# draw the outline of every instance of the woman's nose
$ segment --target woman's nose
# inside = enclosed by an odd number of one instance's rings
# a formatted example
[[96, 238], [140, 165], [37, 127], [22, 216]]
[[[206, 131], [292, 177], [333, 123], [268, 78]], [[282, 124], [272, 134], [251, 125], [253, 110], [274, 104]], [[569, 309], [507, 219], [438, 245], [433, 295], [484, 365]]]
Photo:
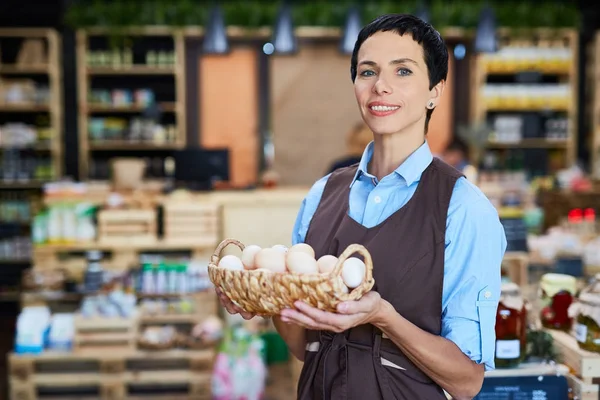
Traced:
[[381, 95], [384, 94], [388, 94], [392, 93], [392, 89], [391, 87], [384, 78], [380, 76], [378, 80], [375, 83], [373, 87], [373, 91], [377, 94]]

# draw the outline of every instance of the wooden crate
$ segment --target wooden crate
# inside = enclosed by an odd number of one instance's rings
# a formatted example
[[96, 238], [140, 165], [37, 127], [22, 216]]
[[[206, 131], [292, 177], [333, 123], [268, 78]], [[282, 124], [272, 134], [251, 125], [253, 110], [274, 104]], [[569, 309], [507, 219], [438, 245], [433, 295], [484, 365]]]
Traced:
[[553, 330], [547, 330], [552, 336], [554, 340], [554, 345], [561, 358], [561, 362], [566, 365], [572, 370], [574, 375], [584, 383], [590, 385], [600, 382], [600, 354], [580, 349], [575, 338], [570, 334], [565, 332]]
[[527, 252], [507, 252], [504, 257], [502, 263], [502, 267], [507, 270], [508, 276], [510, 280], [520, 286], [525, 286], [529, 284], [528, 274], [529, 258]]
[[110, 351], [126, 351], [135, 349], [137, 333], [137, 318], [125, 318], [117, 317], [113, 318], [103, 317], [93, 317], [87, 318], [77, 314], [74, 319], [74, 325], [75, 331], [73, 347], [75, 353], [82, 353], [88, 351], [95, 351], [99, 350]]
[[219, 238], [220, 227], [219, 204], [205, 202], [179, 201], [167, 201], [163, 204], [164, 220], [164, 239], [171, 243], [175, 243], [183, 241], [189, 242], [191, 240], [213, 241], [217, 245]]
[[157, 241], [157, 212], [153, 209], [128, 209], [124, 210], [102, 210], [98, 212], [98, 241], [102, 243], [120, 243], [124, 241], [132, 243], [145, 243]]
[[211, 399], [210, 383], [215, 351], [210, 349], [199, 351], [183, 351], [147, 352], [134, 351], [124, 352], [101, 352], [84, 354], [49, 352], [39, 355], [22, 355], [10, 354], [8, 358], [11, 399], [28, 400], [44, 399], [51, 394], [56, 398], [71, 398], [76, 394], [78, 399], [87, 397], [106, 400], [146, 398], [144, 394], [150, 393], [154, 395], [162, 392], [164, 399], [190, 398], [197, 399]]
[[599, 400], [599, 385], [595, 384], [589, 384], [585, 383], [580, 379], [573, 375], [567, 375], [569, 386], [574, 396], [574, 399], [581, 400]]

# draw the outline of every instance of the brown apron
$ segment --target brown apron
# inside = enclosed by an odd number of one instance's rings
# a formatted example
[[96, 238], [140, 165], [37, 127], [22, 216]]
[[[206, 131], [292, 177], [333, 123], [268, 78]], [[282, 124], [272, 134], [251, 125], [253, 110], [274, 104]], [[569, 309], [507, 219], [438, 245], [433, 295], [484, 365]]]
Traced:
[[[456, 170], [435, 158], [422, 175], [415, 193], [406, 205], [375, 227], [366, 228], [348, 216], [348, 202], [350, 186], [357, 169], [356, 165], [335, 171], [329, 178], [318, 207], [312, 219], [305, 242], [314, 247], [317, 258], [327, 254], [339, 256], [349, 244], [358, 243], [366, 247], [372, 255], [374, 268], [375, 290], [395, 307], [396, 311], [421, 329], [436, 335], [441, 334], [442, 298], [444, 267], [445, 233], [448, 207], [456, 180], [462, 175]], [[392, 341], [384, 337], [378, 329], [368, 323], [339, 334], [322, 331], [308, 331], [304, 365], [299, 379], [298, 398], [302, 400], [335, 400], [339, 399], [358, 400], [427, 400], [446, 399], [443, 390], [408, 359]]]

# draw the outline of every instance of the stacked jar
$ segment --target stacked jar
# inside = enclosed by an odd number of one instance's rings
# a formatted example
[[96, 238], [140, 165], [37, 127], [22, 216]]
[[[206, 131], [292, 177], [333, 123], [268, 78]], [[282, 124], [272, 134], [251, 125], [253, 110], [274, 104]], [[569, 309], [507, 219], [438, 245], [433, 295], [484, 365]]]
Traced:
[[595, 278], [590, 285], [583, 289], [578, 297], [577, 302], [573, 303], [569, 309], [570, 317], [575, 318], [575, 327], [574, 331], [576, 339], [580, 348], [586, 350], [600, 353], [600, 274], [596, 274]]
[[569, 309], [575, 296], [577, 283], [576, 278], [570, 275], [549, 273], [542, 276], [540, 287], [539, 296], [544, 306], [541, 311], [541, 320], [542, 324], [545, 328], [569, 331], [572, 325], [572, 320], [569, 314]]
[[497, 310], [496, 321], [496, 341], [495, 364], [497, 368], [511, 368], [516, 367], [525, 359], [527, 340], [527, 305], [517, 284], [511, 282], [502, 284], [501, 291], [501, 296]]

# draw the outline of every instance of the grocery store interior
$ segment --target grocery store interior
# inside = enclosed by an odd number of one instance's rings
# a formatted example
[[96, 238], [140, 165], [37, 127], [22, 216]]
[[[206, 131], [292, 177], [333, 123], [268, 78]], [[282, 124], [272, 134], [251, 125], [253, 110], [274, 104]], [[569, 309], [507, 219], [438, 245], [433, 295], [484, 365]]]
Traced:
[[0, 399], [144, 399], [293, 400], [302, 364], [292, 356], [270, 318], [231, 316], [223, 309], [215, 292], [212, 271], [227, 254], [243, 258], [239, 244], [286, 251], [292, 244], [292, 230], [302, 203], [313, 183], [340, 165], [355, 162], [373, 137], [361, 120], [349, 74], [350, 58], [360, 27], [385, 13], [410, 13], [430, 22], [444, 37], [450, 56], [446, 91], [430, 122], [427, 140], [433, 154], [465, 172], [496, 207], [508, 241], [502, 265], [502, 290], [496, 320], [496, 370], [486, 372], [480, 399], [600, 399], [600, 28], [600, 3], [592, 1], [476, 0], [310, 0], [306, 1], [260, 0], [1, 0], [0, 5], [0, 320]]

